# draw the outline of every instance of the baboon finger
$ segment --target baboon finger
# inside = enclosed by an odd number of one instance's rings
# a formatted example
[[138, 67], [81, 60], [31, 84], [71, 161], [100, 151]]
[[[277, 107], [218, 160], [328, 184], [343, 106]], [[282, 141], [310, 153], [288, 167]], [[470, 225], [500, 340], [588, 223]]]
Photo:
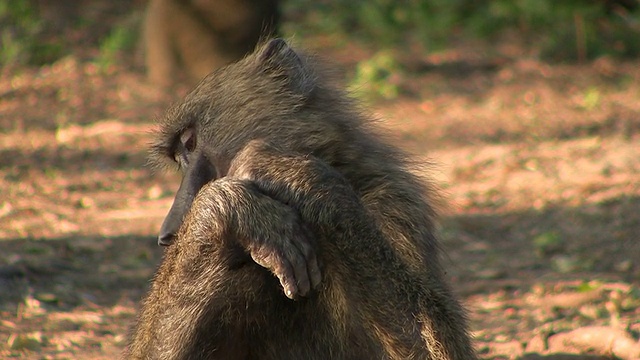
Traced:
[[278, 278], [286, 296], [291, 299], [296, 298], [299, 292], [297, 287], [293, 269], [290, 263], [281, 260], [282, 256], [277, 256], [274, 252], [262, 249], [263, 250], [251, 251], [250, 254], [253, 260], [259, 265], [270, 270]]
[[[305, 258], [299, 249], [295, 246], [289, 246], [286, 252], [286, 258], [291, 266], [292, 268], [297, 286], [299, 296], [307, 296], [310, 290], [310, 280], [309, 275], [307, 269], [307, 262]], [[297, 245], [302, 242], [296, 241], [299, 239], [294, 239], [294, 243]]]
[[321, 281], [321, 277], [322, 277], [315, 249], [310, 239], [312, 239], [309, 230], [304, 227], [301, 228], [302, 234], [295, 243], [299, 250], [302, 254], [305, 260], [307, 276], [310, 282], [310, 287], [314, 289], [318, 286]]

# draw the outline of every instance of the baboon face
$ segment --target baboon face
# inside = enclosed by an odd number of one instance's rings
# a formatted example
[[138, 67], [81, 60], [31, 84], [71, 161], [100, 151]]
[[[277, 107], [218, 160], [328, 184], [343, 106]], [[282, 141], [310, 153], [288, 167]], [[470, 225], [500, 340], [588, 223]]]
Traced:
[[156, 159], [163, 159], [178, 165], [183, 175], [182, 181], [172, 206], [162, 225], [158, 241], [160, 245], [170, 245], [196, 195], [203, 185], [218, 178], [226, 176], [230, 162], [238, 151], [251, 139], [267, 139], [287, 148], [301, 150], [303, 138], [310, 134], [303, 120], [310, 116], [303, 115], [315, 88], [314, 78], [303, 59], [281, 39], [274, 39], [260, 47], [255, 53], [236, 63], [215, 71], [209, 75], [180, 103], [175, 105], [168, 110], [160, 126], [156, 141], [152, 147], [152, 156]]
[[182, 222], [183, 217], [189, 209], [191, 204], [197, 193], [203, 185], [217, 177], [217, 172], [215, 166], [209, 159], [201, 147], [196, 147], [197, 143], [197, 139], [194, 128], [190, 127], [181, 132], [173, 146], [173, 160], [177, 163], [183, 174], [183, 178], [169, 213], [163, 222], [158, 240], [159, 245], [168, 246], [171, 242]]

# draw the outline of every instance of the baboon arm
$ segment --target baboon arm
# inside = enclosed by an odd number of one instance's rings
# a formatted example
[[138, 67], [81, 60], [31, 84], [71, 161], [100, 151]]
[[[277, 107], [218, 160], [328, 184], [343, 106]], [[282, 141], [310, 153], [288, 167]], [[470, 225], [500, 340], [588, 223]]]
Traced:
[[[320, 248], [327, 247], [346, 258], [350, 258], [356, 267], [361, 264], [368, 265], [375, 262], [377, 267], [392, 266], [401, 266], [401, 260], [396, 257], [394, 252], [373, 218], [365, 208], [360, 198], [343, 175], [317, 158], [307, 155], [287, 154], [270, 145], [254, 139], [232, 161], [229, 172], [229, 176], [250, 181], [256, 185], [258, 189], [270, 197], [290, 206], [300, 214], [303, 222], [309, 226], [317, 239], [329, 239], [322, 244], [318, 244]], [[379, 281], [385, 277], [372, 277], [365, 273], [371, 269], [350, 268], [356, 276], [361, 269], [362, 281]], [[363, 244], [367, 252], [363, 254]]]
[[147, 76], [152, 83], [159, 85], [163, 87], [167, 87], [172, 84], [173, 78], [178, 67], [178, 60], [174, 46], [172, 30], [169, 21], [176, 13], [180, 15], [180, 10], [172, 1], [160, 0], [153, 0], [149, 2], [146, 12], [143, 30], [145, 61], [147, 68]]
[[[198, 194], [183, 226], [188, 226], [190, 221], [196, 224], [211, 223], [216, 224], [216, 229], [203, 231], [203, 236], [215, 234], [222, 239], [233, 239], [247, 252], [256, 263], [268, 269], [279, 279], [287, 297], [294, 298], [307, 295], [311, 288], [316, 286], [320, 281], [320, 271], [317, 263], [312, 235], [292, 208], [262, 193], [249, 181], [227, 177], [205, 184]], [[199, 210], [200, 214], [191, 214]], [[202, 220], [205, 216], [211, 220]]]

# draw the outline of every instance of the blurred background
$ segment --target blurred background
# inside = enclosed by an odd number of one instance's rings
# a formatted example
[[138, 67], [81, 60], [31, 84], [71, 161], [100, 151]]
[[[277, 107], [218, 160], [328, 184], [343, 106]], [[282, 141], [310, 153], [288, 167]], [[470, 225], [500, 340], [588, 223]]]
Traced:
[[[122, 351], [137, 305], [162, 254], [155, 237], [179, 183], [178, 174], [152, 171], [145, 163], [154, 122], [168, 105], [187, 93], [202, 73], [242, 56], [260, 38], [247, 28], [269, 29], [329, 62], [343, 84], [380, 121], [380, 125], [403, 149], [432, 164], [428, 173], [443, 192], [441, 232], [449, 278], [468, 307], [478, 348], [483, 359], [640, 359], [640, 116], [640, 3], [636, 0], [367, 0], [195, 1], [163, 0], [0, 0], [0, 358], [113, 359]], [[223, 28], [219, 13], [230, 22]]]

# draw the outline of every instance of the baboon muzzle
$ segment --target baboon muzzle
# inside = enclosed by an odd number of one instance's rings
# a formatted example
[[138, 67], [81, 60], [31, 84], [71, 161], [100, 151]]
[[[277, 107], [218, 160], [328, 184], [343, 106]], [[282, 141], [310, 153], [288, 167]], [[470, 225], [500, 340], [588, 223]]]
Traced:
[[173, 241], [182, 223], [185, 216], [190, 209], [194, 199], [200, 189], [207, 183], [216, 178], [216, 170], [206, 157], [199, 153], [193, 164], [188, 167], [184, 175], [172, 205], [161, 227], [158, 239], [158, 244], [162, 246], [169, 246]]

